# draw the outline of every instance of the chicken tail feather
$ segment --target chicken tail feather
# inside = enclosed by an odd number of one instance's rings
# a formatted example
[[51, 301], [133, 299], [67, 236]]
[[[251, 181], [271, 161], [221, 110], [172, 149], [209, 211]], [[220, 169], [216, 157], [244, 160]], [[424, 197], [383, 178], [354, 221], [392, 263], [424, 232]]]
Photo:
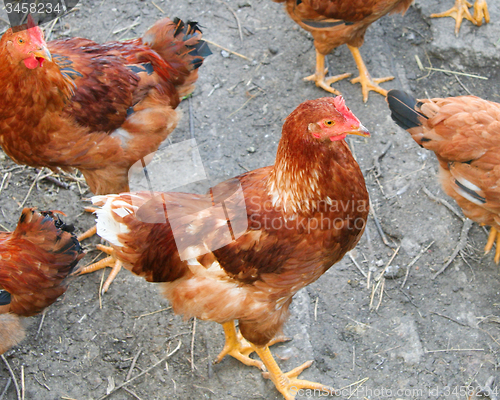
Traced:
[[[65, 224], [58, 215], [59, 211], [47, 211], [39, 212], [32, 208], [24, 208], [15, 231], [10, 234], [8, 238], [2, 242], [0, 251], [15, 254], [22, 254], [22, 258], [18, 259], [14, 258], [10, 259], [12, 266], [7, 266], [0, 271], [0, 285], [9, 295], [5, 295], [5, 302], [10, 296], [10, 311], [22, 316], [30, 316], [38, 313], [51, 304], [66, 291], [69, 277], [84, 254], [80, 244], [73, 233], [74, 229], [71, 225]], [[10, 273], [13, 268], [22, 269], [23, 273], [19, 275]]]
[[388, 92], [387, 97], [392, 119], [401, 127], [406, 130], [417, 127], [422, 125], [422, 119], [428, 119], [422, 112], [421, 114], [420, 108], [423, 104], [405, 92], [400, 90], [393, 89]]
[[178, 91], [181, 98], [191, 93], [194, 89], [194, 84], [198, 77], [197, 69], [202, 65], [204, 58], [211, 54], [211, 52], [206, 42], [202, 40], [202, 33], [197, 23], [189, 21], [185, 23], [176, 17], [172, 22], [169, 18], [164, 18], [153, 25], [144, 35], [142, 39], [143, 43], [150, 47], [173, 67], [178, 74], [171, 79]]
[[207, 43], [199, 38], [202, 32], [197, 22], [193, 21], [188, 21], [186, 25], [183, 21], [176, 17], [174, 21], [176, 28], [174, 32], [174, 37], [179, 37], [185, 42], [185, 46], [189, 49], [192, 49], [187, 53], [194, 58], [189, 61], [195, 70], [202, 65], [204, 59], [213, 53], [212, 52]]

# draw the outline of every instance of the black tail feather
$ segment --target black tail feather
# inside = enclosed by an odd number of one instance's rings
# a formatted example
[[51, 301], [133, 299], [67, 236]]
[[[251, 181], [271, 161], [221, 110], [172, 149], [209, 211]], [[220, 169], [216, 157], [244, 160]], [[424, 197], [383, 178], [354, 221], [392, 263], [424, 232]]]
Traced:
[[[191, 61], [195, 69], [199, 68], [202, 64], [205, 58], [212, 54], [212, 52], [207, 43], [201, 39], [195, 44], [186, 47], [193, 49], [188, 54], [198, 57]], [[194, 36], [197, 32], [202, 33], [201, 29], [198, 23], [194, 21], [188, 21], [186, 25], [183, 21], [176, 17], [173, 23], [177, 25], [175, 30], [174, 35], [175, 36], [182, 34], [183, 36], [183, 40], [187, 40]]]
[[75, 228], [72, 224], [67, 224], [61, 219], [59, 215], [51, 211], [39, 211], [44, 217], [44, 219], [53, 222], [55, 227], [60, 230], [60, 232], [57, 239], [60, 240], [64, 231], [71, 234], [71, 242], [68, 241], [64, 249], [60, 249], [64, 252], [69, 251], [73, 251], [77, 253], [77, 257], [75, 258], [74, 262], [69, 265], [68, 274], [69, 275], [74, 271], [80, 259], [83, 257], [84, 253], [83, 249], [75, 234], [74, 235]]
[[0, 306], [10, 304], [11, 300], [11, 295], [7, 291], [0, 289]]
[[422, 125], [421, 118], [428, 118], [418, 110], [422, 106], [422, 102], [417, 102], [417, 100], [403, 91], [394, 89], [388, 92], [387, 97], [392, 119], [401, 127], [406, 130]]

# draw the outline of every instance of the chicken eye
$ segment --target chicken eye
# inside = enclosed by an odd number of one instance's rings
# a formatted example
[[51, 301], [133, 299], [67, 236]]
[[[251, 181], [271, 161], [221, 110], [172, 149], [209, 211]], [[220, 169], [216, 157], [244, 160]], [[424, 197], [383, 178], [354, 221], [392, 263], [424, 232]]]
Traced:
[[335, 124], [334, 121], [330, 120], [326, 120], [325, 123], [325, 125], [329, 126], [333, 126]]
[[18, 44], [22, 44], [20, 45], [24, 44], [24, 40], [22, 38], [18, 37], [17, 40]]

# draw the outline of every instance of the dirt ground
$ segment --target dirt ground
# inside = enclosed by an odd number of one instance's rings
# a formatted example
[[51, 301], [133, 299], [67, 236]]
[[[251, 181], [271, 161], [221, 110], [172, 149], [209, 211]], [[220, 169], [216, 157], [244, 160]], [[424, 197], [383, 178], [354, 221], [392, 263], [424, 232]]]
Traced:
[[[292, 305], [292, 315], [284, 331], [294, 340], [272, 348], [283, 370], [288, 370], [309, 359], [315, 362], [301, 377], [344, 389], [341, 398], [400, 399], [466, 398], [480, 389], [491, 375], [497, 379], [500, 353], [500, 272], [491, 255], [482, 255], [487, 233], [474, 223], [468, 233], [467, 244], [443, 273], [435, 277], [459, 244], [464, 221], [426, 193], [456, 204], [442, 192], [436, 177], [437, 165], [434, 155], [418, 147], [407, 134], [393, 124], [383, 97], [372, 93], [367, 104], [363, 104], [359, 87], [345, 80], [334, 85], [344, 94], [348, 105], [371, 132], [372, 138], [350, 140], [350, 145], [365, 176], [373, 207], [366, 232], [356, 249], [314, 283], [297, 294]], [[216, 323], [183, 319], [175, 315], [153, 285], [122, 270], [106, 295], [98, 297], [101, 272], [77, 278], [64, 296], [42, 315], [25, 320], [28, 332], [25, 342], [4, 354], [20, 387], [24, 375], [24, 399], [69, 399], [282, 399], [270, 381], [263, 378], [260, 372], [229, 358], [216, 365], [211, 364], [224, 343], [222, 328]], [[54, 25], [51, 37], [80, 36], [100, 41], [137, 37], [163, 15], [199, 21], [207, 39], [246, 57], [240, 57], [212, 45], [213, 54], [205, 62], [191, 104], [195, 136], [211, 184], [273, 162], [283, 120], [300, 102], [327, 94], [302, 78], [312, 72], [315, 62], [312, 38], [287, 17], [281, 5], [268, 0], [161, 0], [149, 1], [82, 0], [77, 9]], [[395, 75], [395, 80], [382, 85], [388, 88], [403, 88], [418, 96], [445, 97], [470, 93], [499, 102], [500, 3], [489, 0], [492, 24], [478, 28], [465, 21], [457, 38], [453, 35], [453, 19], [430, 20], [429, 14], [450, 8], [454, 1], [417, 0], [405, 16], [386, 16], [371, 26], [361, 51], [373, 76]], [[83, 183], [73, 182], [67, 191], [44, 179], [34, 184], [37, 171], [15, 165], [1, 152], [1, 178], [9, 181], [1, 193], [0, 225], [12, 231], [20, 214], [19, 206], [33, 185], [26, 204], [43, 209], [62, 209], [81, 232], [93, 224], [93, 216], [81, 212], [90, 194]], [[356, 72], [356, 66], [345, 45], [328, 57], [331, 73]], [[0, 362], [0, 399], [17, 399], [16, 390], [4, 362]], [[188, 100], [180, 105], [185, 117], [171, 136], [173, 144], [190, 138]], [[428, 70], [426, 66], [482, 76], [488, 80]], [[98, 253], [90, 250], [83, 263], [89, 263]], [[418, 68], [417, 55], [425, 69]], [[241, 23], [241, 35], [234, 15]], [[387, 266], [385, 277], [378, 280]], [[370, 270], [370, 287], [366, 276]]]

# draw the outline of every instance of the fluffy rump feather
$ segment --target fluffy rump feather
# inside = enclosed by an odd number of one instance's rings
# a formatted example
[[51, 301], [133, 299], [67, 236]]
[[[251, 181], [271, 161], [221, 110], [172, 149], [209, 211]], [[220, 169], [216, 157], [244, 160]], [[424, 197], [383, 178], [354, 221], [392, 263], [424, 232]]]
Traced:
[[0, 355], [4, 353], [12, 347], [20, 343], [25, 336], [25, 331], [23, 327], [20, 322], [19, 317], [13, 314], [8, 313], [6, 314], [0, 314]]
[[492, 226], [500, 231], [500, 190], [498, 184], [500, 180], [500, 104], [472, 96], [464, 96], [416, 100], [402, 91], [391, 90], [388, 95], [388, 102], [395, 122], [408, 131], [419, 145], [434, 152], [439, 162], [439, 178], [445, 192], [457, 202], [467, 217], [479, 223]]
[[83, 256], [83, 252], [78, 241], [72, 232], [73, 228], [63, 223], [53, 211], [39, 212], [32, 208], [24, 208], [15, 231], [0, 234], [0, 287], [9, 293], [11, 298], [9, 306], [9, 311], [22, 316], [31, 316], [41, 311], [52, 303], [65, 292], [68, 284], [68, 277], [73, 271], [78, 262]]

